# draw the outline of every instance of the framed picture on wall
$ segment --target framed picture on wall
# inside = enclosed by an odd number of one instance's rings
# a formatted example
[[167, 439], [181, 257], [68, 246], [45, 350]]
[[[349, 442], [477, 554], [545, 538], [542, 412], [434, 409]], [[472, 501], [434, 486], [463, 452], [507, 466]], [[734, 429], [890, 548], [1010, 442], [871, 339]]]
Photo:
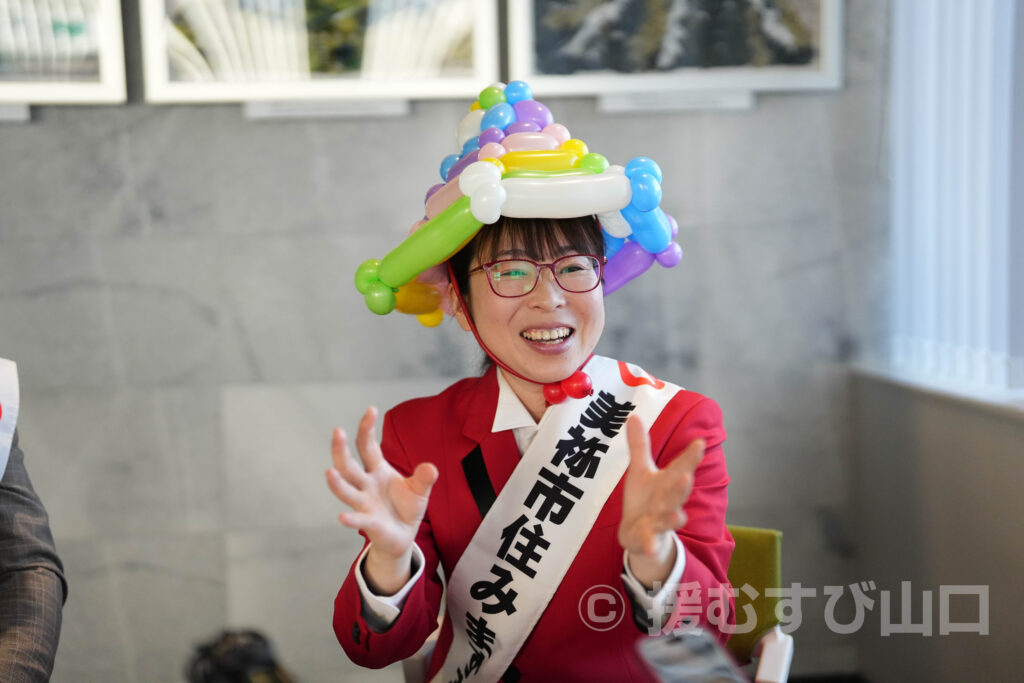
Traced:
[[841, 84], [842, 0], [508, 0], [508, 45], [510, 78], [528, 80], [534, 91], [543, 94], [598, 94], [664, 91], [758, 91], [838, 88]]
[[124, 55], [120, 0], [0, 0], [0, 103], [27, 104], [66, 103], [70, 104], [123, 102], [126, 98]]
[[140, 0], [146, 101], [165, 102], [425, 98], [462, 96], [498, 79], [497, 0]]

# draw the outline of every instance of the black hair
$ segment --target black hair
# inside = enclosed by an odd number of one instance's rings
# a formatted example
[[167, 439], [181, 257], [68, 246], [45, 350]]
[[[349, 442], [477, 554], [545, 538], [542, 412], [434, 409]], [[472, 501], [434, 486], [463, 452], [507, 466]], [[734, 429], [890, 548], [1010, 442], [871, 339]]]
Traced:
[[539, 261], [559, 252], [566, 244], [578, 253], [603, 256], [605, 248], [602, 231], [595, 215], [556, 219], [550, 218], [511, 218], [502, 216], [494, 225], [486, 225], [459, 251], [450, 260], [458, 288], [468, 306], [469, 292], [468, 282], [470, 268], [475, 258], [479, 257], [480, 262], [487, 262], [493, 259], [499, 247], [507, 245], [512, 248], [521, 250], [531, 259]]

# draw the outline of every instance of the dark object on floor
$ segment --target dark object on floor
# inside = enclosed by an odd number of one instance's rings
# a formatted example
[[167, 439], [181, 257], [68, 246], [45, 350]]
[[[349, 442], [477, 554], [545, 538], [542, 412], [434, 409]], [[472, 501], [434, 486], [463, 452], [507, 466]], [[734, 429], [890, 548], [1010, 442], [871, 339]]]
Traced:
[[272, 645], [266, 637], [255, 631], [224, 631], [214, 639], [198, 646], [185, 670], [186, 679], [190, 683], [294, 683], [294, 679], [278, 664]]

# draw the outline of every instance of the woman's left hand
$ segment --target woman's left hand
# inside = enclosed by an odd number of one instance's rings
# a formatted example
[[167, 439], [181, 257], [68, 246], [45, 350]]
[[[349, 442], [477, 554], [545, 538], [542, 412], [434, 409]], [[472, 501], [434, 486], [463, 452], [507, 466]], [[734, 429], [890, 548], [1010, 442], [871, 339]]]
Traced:
[[684, 451], [663, 469], [659, 469], [653, 460], [647, 428], [639, 417], [633, 415], [628, 419], [626, 427], [631, 459], [624, 480], [622, 516], [618, 531], [619, 544], [629, 553], [630, 569], [641, 582], [648, 586], [667, 577], [675, 561], [673, 532], [685, 525], [687, 517], [683, 509], [693, 487], [694, 472], [703, 457], [706, 442], [701, 439], [692, 441]]

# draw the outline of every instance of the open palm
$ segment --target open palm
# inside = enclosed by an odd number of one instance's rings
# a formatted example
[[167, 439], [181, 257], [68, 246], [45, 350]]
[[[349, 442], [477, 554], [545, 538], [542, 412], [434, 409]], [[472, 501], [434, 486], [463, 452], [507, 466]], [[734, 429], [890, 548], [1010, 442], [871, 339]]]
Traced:
[[659, 469], [653, 460], [649, 436], [640, 418], [634, 415], [626, 422], [627, 436], [630, 452], [630, 463], [625, 476], [623, 494], [623, 510], [618, 532], [618, 539], [623, 548], [631, 553], [650, 556], [655, 554], [659, 546], [667, 537], [665, 533], [681, 528], [687, 520], [683, 507], [693, 488], [694, 472], [704, 454], [705, 442], [700, 439], [691, 442], [684, 451], [663, 469]]
[[425, 513], [431, 488], [438, 476], [437, 467], [428, 463], [421, 463], [408, 478], [393, 468], [384, 458], [375, 434], [377, 410], [370, 407], [359, 423], [356, 446], [362, 461], [362, 465], [351, 455], [346, 434], [341, 428], [334, 431], [332, 442], [333, 467], [326, 471], [327, 484], [334, 495], [353, 509], [339, 515], [338, 520], [346, 526], [363, 531], [379, 552], [394, 557], [402, 556], [411, 549], [420, 523]]

